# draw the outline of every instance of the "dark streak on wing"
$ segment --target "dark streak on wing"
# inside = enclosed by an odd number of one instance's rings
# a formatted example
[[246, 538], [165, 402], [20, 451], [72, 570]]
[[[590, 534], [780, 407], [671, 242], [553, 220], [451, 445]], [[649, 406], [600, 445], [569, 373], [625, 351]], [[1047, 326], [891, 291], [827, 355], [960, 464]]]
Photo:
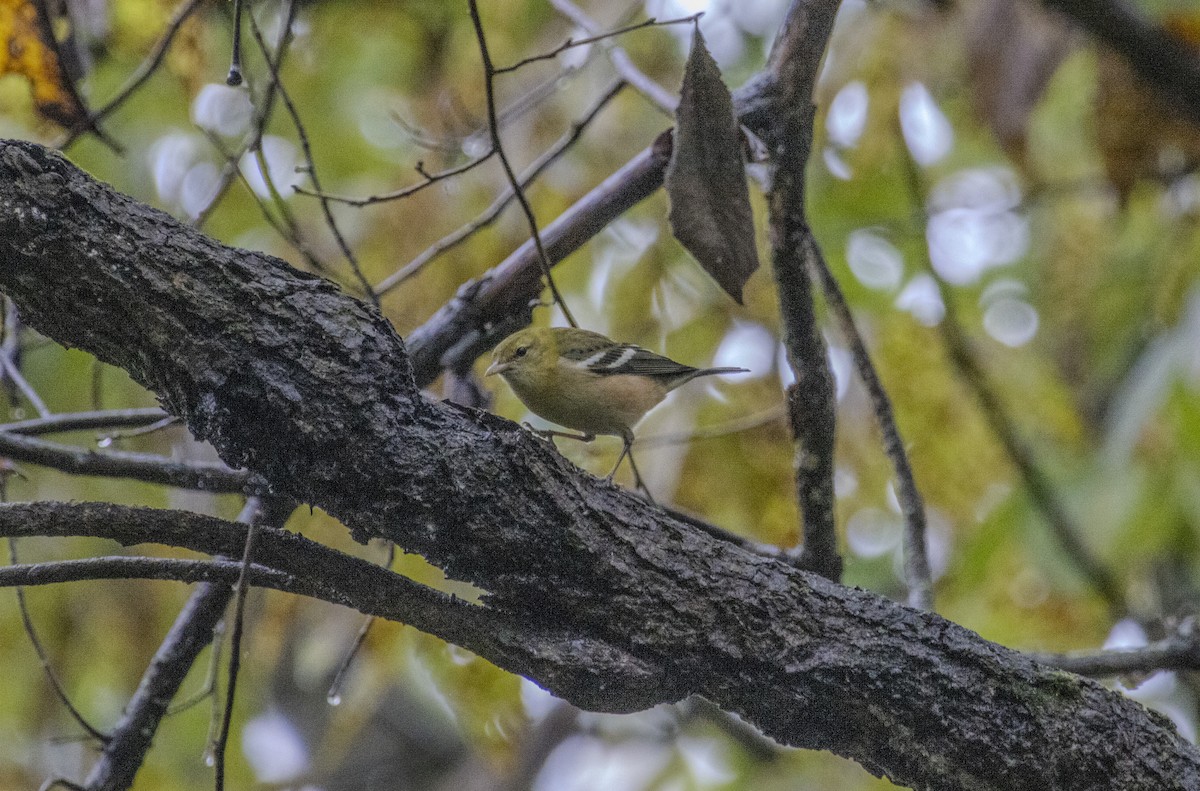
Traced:
[[696, 368], [678, 363], [668, 358], [638, 347], [633, 347], [626, 345], [620, 352], [632, 347], [636, 350], [632, 357], [621, 365], [614, 368], [593, 369], [596, 373], [607, 375], [626, 374], [668, 378], [672, 379], [694, 372]]

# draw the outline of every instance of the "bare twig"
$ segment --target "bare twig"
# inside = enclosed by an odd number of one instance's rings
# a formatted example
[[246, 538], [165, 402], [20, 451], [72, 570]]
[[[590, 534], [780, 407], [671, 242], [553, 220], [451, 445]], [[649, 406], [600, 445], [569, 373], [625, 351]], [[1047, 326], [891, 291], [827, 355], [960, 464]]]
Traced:
[[[360, 650], [375, 619], [373, 616], [367, 616], [362, 623], [354, 641], [336, 671], [327, 693], [327, 701], [332, 705], [337, 705], [341, 699], [341, 694], [347, 671]], [[387, 549], [385, 561], [382, 565], [384, 568], [391, 569], [395, 558], [395, 544], [387, 541]]]
[[811, 236], [810, 245], [816, 253], [809, 260], [823, 289], [826, 300], [849, 346], [856, 369], [868, 393], [882, 434], [884, 450], [892, 464], [896, 477], [896, 493], [905, 523], [904, 566], [909, 605], [925, 609], [932, 607], [932, 576], [928, 561], [925, 510], [887, 392], [881, 382], [840, 288]]
[[704, 13], [698, 13], [687, 17], [660, 21], [652, 18], [616, 29], [579, 39], [569, 38], [562, 44], [554, 49], [545, 53], [524, 58], [508, 66], [495, 68], [492, 73], [498, 75], [512, 72], [532, 63], [553, 59], [563, 52], [573, 48], [607, 40], [634, 31], [651, 27], [664, 26], [696, 22]]
[[[636, 66], [626, 51], [609, 38], [602, 42], [614, 67], [623, 79], [665, 113], [673, 119], [679, 98], [650, 78]], [[601, 26], [571, 0], [551, 0], [552, 5], [561, 13], [590, 34], [598, 34]]]
[[275, 216], [267, 202], [250, 183], [242, 164], [245, 155], [250, 153], [244, 145], [240, 151], [232, 151], [226, 148], [222, 140], [208, 129], [200, 130], [225, 161], [222, 173], [222, 180], [213, 200], [205, 210], [215, 207], [217, 200], [235, 179], [245, 187], [248, 195], [259, 209], [264, 219], [276, 232], [283, 239], [297, 251], [314, 271], [326, 273], [327, 267], [304, 241], [296, 218], [279, 193], [266, 161], [261, 144], [255, 145], [252, 149], [257, 167], [271, 198], [271, 204], [280, 216]]
[[[184, 712], [211, 697], [215, 699], [223, 644], [222, 640], [225, 633], [224, 621], [218, 621], [212, 631], [210, 659], [208, 665], [204, 681], [197, 690], [187, 697], [174, 703], [168, 708], [167, 717]], [[232, 591], [231, 585], [228, 590]]]
[[[44, 673], [56, 696], [76, 723], [92, 738], [101, 743], [106, 743], [110, 737], [93, 726], [72, 703], [64, 685], [55, 671], [48, 653], [39, 637], [28, 608], [24, 588], [18, 583], [15, 590], [19, 610], [25, 632], [37, 655]], [[10, 568], [17, 567], [19, 562], [16, 539], [9, 536], [8, 543]]]
[[494, 84], [495, 68], [491, 60], [476, 0], [468, 0], [470, 13], [474, 27], [484, 71], [488, 126], [493, 148], [496, 152], [515, 195], [527, 219], [545, 281], [555, 301], [572, 327], [579, 327], [558, 289], [551, 272], [552, 265], [544, 247], [535, 216], [503, 147], [499, 132], [499, 122], [497, 117]]
[[[56, 561], [0, 567], [0, 587], [34, 586], [98, 580], [141, 579], [171, 580], [188, 583], [203, 582], [234, 586], [242, 572], [242, 563], [228, 559], [198, 560], [118, 555], [74, 560]], [[286, 591], [296, 591], [296, 576], [263, 565], [252, 564], [248, 573], [250, 584]]]
[[8, 355], [0, 355], [0, 362], [3, 366], [4, 376], [12, 382], [42, 419], [50, 417], [51, 412], [36, 391], [24, 377], [13, 359]]
[[[205, 0], [185, 0], [179, 6], [170, 20], [164, 33], [146, 58], [115, 96], [99, 109], [93, 112], [90, 117], [90, 124], [95, 125], [120, 108], [158, 69], [177, 35], [185, 23]], [[65, 139], [55, 146], [64, 150], [70, 147], [88, 128], [84, 127], [71, 130]]]
[[[291, 119], [304, 154], [306, 165], [305, 171], [317, 192], [322, 192], [310, 141], [298, 110], [281, 80], [278, 61], [271, 58], [270, 50], [254, 17], [251, 13], [249, 17], [251, 31], [260, 49], [263, 53], [274, 85]], [[356, 257], [342, 233], [334, 217], [327, 198], [318, 197], [326, 223], [353, 272], [365, 295], [377, 308], [379, 304], [378, 297], [363, 273]], [[294, 8], [294, 1], [288, 5]]]
[[43, 418], [0, 424], [0, 434], [35, 435], [97, 429], [110, 429], [124, 427], [141, 427], [158, 422], [169, 416], [161, 409], [153, 407], [73, 413], [61, 413]]
[[951, 361], [961, 381], [973, 392], [988, 423], [1021, 477], [1032, 500], [1070, 561], [1106, 603], [1114, 616], [1125, 615], [1128, 607], [1121, 585], [1112, 571], [1095, 556], [1082, 538], [1084, 533], [1074, 520], [1047, 473], [1043, 470], [1031, 448], [1022, 439], [1016, 424], [976, 357], [954, 307], [953, 296], [935, 272], [934, 277], [940, 291], [945, 311], [939, 330]]
[[39, 395], [22, 374], [19, 363], [21, 348], [20, 341], [21, 325], [17, 308], [6, 296], [3, 300], [3, 323], [0, 329], [0, 382], [7, 380], [21, 393], [41, 418], [48, 418], [51, 413]]
[[230, 653], [227, 688], [221, 722], [213, 752], [216, 791], [223, 791], [225, 783], [225, 755], [233, 714], [238, 676], [241, 662], [241, 646], [244, 627], [245, 607], [248, 590], [248, 577], [259, 526], [257, 520], [250, 520], [247, 527], [240, 571], [236, 587], [235, 611], [230, 643]]
[[1099, 677], [1152, 672], [1160, 670], [1200, 670], [1200, 640], [1192, 625], [1188, 623], [1188, 627], [1167, 638], [1138, 648], [1077, 652], [1063, 654], [1041, 653], [1031, 654], [1038, 661], [1078, 674]]
[[243, 12], [243, 0], [234, 0], [233, 13], [233, 26], [230, 68], [225, 83], [230, 86], [239, 86], [243, 83], [242, 64], [242, 52], [241, 35]]
[[[274, 109], [275, 101], [278, 95], [276, 83], [269, 81], [263, 97], [255, 108], [256, 113], [252, 131], [241, 145], [240, 150], [235, 156], [220, 149], [227, 162], [221, 174], [220, 180], [208, 204], [198, 214], [194, 221], [195, 227], [203, 227], [240, 172], [240, 160], [244, 154], [259, 147]], [[289, 1], [283, 25], [280, 30], [280, 37], [275, 50], [274, 62], [277, 70], [281, 65], [292, 39], [292, 28], [296, 11], [296, 3]]]
[[[419, 272], [429, 263], [444, 253], [460, 244], [478, 231], [494, 222], [515, 197], [515, 193], [511, 185], [478, 217], [449, 234], [428, 248], [399, 270], [381, 281], [375, 291], [381, 295], [396, 287]], [[573, 145], [600, 112], [625, 86], [624, 81], [616, 81], [588, 110], [580, 120], [576, 121], [566, 133], [530, 165], [520, 178], [521, 188], [526, 188]]]
[[836, 394], [826, 346], [816, 318], [811, 275], [821, 254], [808, 226], [805, 204], [806, 169], [812, 143], [814, 122], [813, 95], [819, 64], [833, 26], [837, 3], [814, 6], [779, 32], [767, 61], [780, 86], [775, 122], [763, 131], [771, 142], [771, 185], [768, 196], [772, 272], [776, 283], [788, 362], [797, 379], [787, 390], [788, 415], [795, 446], [794, 471], [797, 501], [803, 518], [803, 544], [796, 564], [838, 582], [844, 565], [837, 548], [834, 478], [836, 437]]
[[483, 154], [461, 165], [434, 172], [426, 171], [423, 162], [418, 162], [415, 169], [423, 180], [391, 192], [360, 198], [355, 198], [325, 193], [318, 190], [311, 190], [295, 185], [291, 188], [297, 193], [358, 207], [407, 198], [443, 180], [465, 173], [490, 160], [498, 152], [493, 148]]
[[251, 481], [247, 472], [232, 469], [221, 463], [194, 461], [177, 461], [156, 455], [118, 451], [99, 451], [80, 448], [21, 435], [0, 432], [0, 455], [11, 459], [49, 467], [71, 474], [128, 478], [183, 488], [217, 492], [243, 492]]
[[[541, 264], [537, 249], [531, 239], [479, 279], [463, 286], [456, 297], [424, 324], [409, 334], [407, 339], [416, 381], [423, 386], [433, 381], [444, 368], [469, 367], [476, 357], [504, 336], [528, 322], [530, 303], [536, 300], [541, 289], [540, 276]], [[551, 260], [557, 262], [578, 249], [630, 206], [653, 193], [661, 184], [669, 151], [651, 148], [642, 152], [548, 225], [543, 235]]]

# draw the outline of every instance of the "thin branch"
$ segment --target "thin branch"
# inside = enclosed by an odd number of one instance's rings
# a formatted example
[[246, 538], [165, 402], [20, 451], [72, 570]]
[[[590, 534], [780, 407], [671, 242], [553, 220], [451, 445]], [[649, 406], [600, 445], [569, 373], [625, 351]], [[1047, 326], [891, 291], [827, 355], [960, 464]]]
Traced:
[[36, 435], [84, 430], [146, 427], [171, 416], [157, 407], [70, 413], [61, 413], [43, 418], [0, 424], [0, 434]]
[[25, 436], [0, 432], [0, 455], [11, 459], [53, 468], [69, 474], [126, 478], [189, 489], [227, 493], [244, 491], [250, 484], [250, 476], [246, 471], [234, 470], [219, 462], [189, 461], [178, 461], [152, 454], [85, 449]]
[[3, 301], [4, 317], [0, 342], [0, 381], [7, 379], [27, 400], [41, 418], [46, 418], [51, 414], [45, 403], [22, 374], [18, 362], [21, 349], [20, 344], [20, 322], [17, 308], [6, 296]]
[[[436, 379], [443, 368], [468, 368], [476, 358], [506, 335], [528, 323], [531, 303], [536, 301], [541, 290], [541, 259], [531, 239], [477, 280], [465, 284], [454, 298], [406, 338], [416, 381], [424, 387]], [[558, 262], [580, 248], [628, 208], [651, 194], [661, 185], [669, 151], [653, 147], [642, 152], [549, 224], [543, 235], [551, 261]]]
[[[826, 344], [817, 322], [811, 274], [821, 254], [808, 226], [805, 203], [806, 173], [815, 125], [813, 99], [819, 64], [832, 31], [837, 4], [804, 14], [783, 27], [773, 44], [768, 61], [779, 84], [777, 119], [769, 129], [771, 174], [768, 200], [772, 274], [775, 280], [788, 363], [796, 379], [787, 389], [787, 411], [795, 448], [794, 474], [796, 497], [803, 522], [803, 544], [795, 560], [799, 567], [812, 570], [836, 582], [841, 578], [843, 562], [838, 550], [834, 481], [836, 441], [836, 395]], [[792, 53], [782, 60], [780, 52]]]
[[[0, 567], [0, 587], [36, 586], [101, 580], [141, 579], [170, 580], [188, 583], [204, 582], [231, 586], [237, 582], [242, 570], [241, 562], [224, 559], [198, 560], [117, 555], [73, 560], [56, 561]], [[246, 575], [251, 584], [284, 591], [299, 592], [295, 576], [264, 565], [253, 564]]]
[[[317, 598], [415, 627], [478, 651], [510, 644], [516, 624], [507, 622], [503, 615], [427, 587], [366, 560], [341, 553], [293, 533], [263, 525], [260, 529], [254, 551], [258, 560], [248, 568], [248, 584]], [[248, 526], [193, 513], [94, 503], [42, 503], [0, 504], [0, 537], [57, 537], [86, 536], [112, 539], [124, 544], [157, 543], [217, 556], [229, 556], [244, 551]], [[119, 556], [0, 567], [0, 586], [53, 584], [96, 579], [144, 578], [232, 584], [241, 576], [243, 563], [226, 560], [205, 561]]]
[[556, 303], [571, 327], [579, 327], [558, 289], [551, 272], [552, 265], [544, 247], [535, 216], [503, 147], [499, 132], [499, 122], [497, 117], [494, 84], [495, 68], [491, 60], [476, 0], [468, 0], [470, 13], [475, 32], [484, 72], [489, 135], [514, 193], [527, 219], [544, 278]]
[[[355, 638], [335, 673], [327, 693], [326, 698], [330, 705], [338, 705], [341, 700], [341, 694], [347, 673], [354, 659], [359, 653], [375, 619], [373, 616], [366, 616], [363, 621]], [[387, 541], [387, 551], [385, 560], [382, 566], [388, 569], [392, 568], [395, 556], [395, 544]]]
[[225, 784], [225, 755], [232, 721], [236, 690], [241, 661], [241, 647], [244, 628], [245, 604], [248, 592], [248, 577], [259, 527], [256, 520], [250, 520], [246, 532], [240, 572], [236, 586], [235, 612], [231, 637], [227, 689], [219, 730], [213, 749], [215, 782], [216, 791], [223, 791]]
[[13, 383], [42, 419], [50, 417], [51, 412], [36, 391], [24, 377], [13, 359], [7, 355], [1, 355], [0, 362], [3, 366], [4, 376]]
[[233, 25], [230, 68], [225, 83], [230, 86], [237, 86], [243, 83], [242, 63], [242, 51], [241, 34], [243, 14], [243, 0], [234, 0], [233, 11]]
[[490, 160], [498, 152], [493, 148], [476, 158], [470, 160], [464, 164], [431, 173], [426, 170], [423, 162], [418, 162], [414, 169], [424, 180], [391, 192], [360, 198], [355, 198], [325, 193], [317, 189], [310, 190], [297, 185], [292, 186], [293, 191], [300, 194], [357, 207], [407, 198], [439, 182], [467, 172]]
[[[271, 58], [270, 50], [252, 13], [248, 17], [254, 38], [264, 55], [274, 85], [291, 119], [304, 154], [306, 165], [305, 170], [317, 193], [323, 192], [307, 132], [299, 113], [280, 77], [280, 64]], [[358, 261], [342, 233], [333, 215], [328, 198], [318, 196], [326, 223], [364, 292], [365, 296], [378, 308], [379, 304], [378, 296], [374, 291], [362, 271]], [[290, 5], [294, 6], [294, 0]]]
[[[217, 188], [209, 202], [197, 215], [193, 225], [203, 227], [236, 178], [246, 186], [249, 194], [259, 207], [268, 223], [295, 249], [300, 253], [315, 271], [326, 273], [328, 269], [302, 239], [298, 224], [285, 203], [281, 201], [277, 204], [284, 228], [280, 225], [248, 182], [241, 165], [242, 158], [250, 151], [261, 152], [261, 145], [268, 123], [272, 117], [278, 93], [276, 81], [268, 81], [263, 97], [255, 106], [255, 118], [252, 131], [245, 139], [237, 152], [228, 152], [215, 136], [205, 130], [206, 135], [226, 161]], [[264, 57], [269, 64], [273, 63], [276, 71], [280, 70], [292, 40], [292, 31], [297, 11], [296, 0], [288, 0], [273, 58], [268, 54]], [[268, 169], [260, 168], [265, 183], [272, 184]]]
[[696, 22], [704, 13], [700, 12], [687, 17], [660, 21], [652, 18], [606, 32], [593, 35], [580, 39], [568, 38], [563, 44], [548, 52], [528, 57], [504, 67], [497, 67], [492, 72], [494, 76], [512, 72], [532, 63], [553, 59], [563, 52], [573, 48], [607, 40], [634, 31], [646, 28]]
[[[677, 96], [664, 88], [639, 69], [625, 50], [614, 42], [607, 39], [602, 42], [613, 65], [623, 79], [665, 113], [673, 119], [679, 101]], [[551, 0], [551, 4], [562, 14], [590, 34], [598, 34], [601, 26], [571, 0]]]
[[[55, 695], [71, 717], [91, 738], [101, 743], [106, 743], [110, 737], [93, 726], [73, 704], [65, 686], [54, 669], [48, 653], [38, 634], [29, 611], [24, 588], [17, 584], [15, 591], [19, 610], [25, 632], [37, 655], [44, 674], [51, 686]], [[19, 562], [16, 537], [8, 537], [8, 544], [10, 565], [0, 572], [17, 567]]]
[[[414, 276], [433, 260], [462, 243], [478, 231], [494, 222], [515, 197], [514, 191], [510, 185], [483, 213], [432, 245], [399, 270], [386, 278], [376, 286], [376, 292], [382, 295]], [[627, 83], [619, 80], [614, 83], [563, 136], [532, 163], [520, 177], [520, 187], [526, 188], [565, 153], [581, 136], [583, 132], [599, 114], [620, 92]]]
[[[177, 8], [164, 33], [149, 54], [116, 95], [100, 108], [91, 114], [89, 124], [95, 125], [118, 109], [157, 71], [170, 48], [176, 36], [185, 23], [205, 0], [185, 0]], [[88, 130], [84, 127], [74, 129], [56, 147], [64, 151]]]
[[[186, 711], [211, 697], [215, 703], [224, 633], [224, 620], [217, 622], [212, 631], [210, 658], [208, 664], [204, 681], [196, 691], [184, 699], [174, 702], [168, 709], [166, 716], [172, 716]], [[210, 719], [210, 727], [216, 721], [215, 713]], [[206, 744], [211, 742], [211, 738], [206, 740]], [[227, 590], [232, 591], [231, 585]]]
[[1128, 612], [1128, 605], [1120, 583], [1114, 572], [1096, 557], [1083, 539], [1084, 532], [1076, 523], [1048, 475], [1038, 462], [1032, 449], [1022, 438], [1017, 425], [977, 359], [954, 306], [953, 296], [942, 280], [934, 273], [934, 281], [938, 286], [946, 311], [939, 325], [939, 331], [950, 359], [960, 379], [974, 394], [984, 416], [1024, 483], [1029, 495], [1067, 557], [1089, 584], [1104, 600], [1112, 614], [1118, 617]]
[[1182, 632], [1168, 638], [1137, 648], [1065, 653], [1033, 653], [1033, 657], [1039, 661], [1074, 673], [1095, 677], [1102, 677], [1153, 672], [1163, 670], [1200, 670], [1200, 641], [1194, 633]]
[[826, 301], [848, 344], [858, 373], [868, 393], [882, 434], [884, 450], [892, 464], [896, 477], [896, 493], [905, 523], [904, 567], [909, 605], [928, 610], [932, 605], [932, 576], [927, 555], [926, 518], [923, 501], [917, 486], [889, 397], [878, 376], [864, 342], [838, 284], [815, 242], [809, 236], [809, 245], [815, 253], [809, 260], [822, 287]]
[[[215, 207], [217, 200], [235, 179], [243, 185], [247, 194], [259, 209], [265, 221], [295, 250], [299, 253], [312, 270], [328, 274], [328, 269], [302, 237], [298, 222], [276, 187], [265, 158], [261, 144], [255, 144], [249, 151], [245, 145], [237, 152], [228, 150], [221, 139], [214, 133], [206, 129], [200, 130], [225, 161], [220, 184], [209, 207]], [[255, 163], [271, 197], [271, 204], [280, 216], [275, 216], [267, 202], [251, 184], [241, 163], [251, 149], [255, 154]], [[259, 128], [255, 134], [260, 140], [264, 130]]]

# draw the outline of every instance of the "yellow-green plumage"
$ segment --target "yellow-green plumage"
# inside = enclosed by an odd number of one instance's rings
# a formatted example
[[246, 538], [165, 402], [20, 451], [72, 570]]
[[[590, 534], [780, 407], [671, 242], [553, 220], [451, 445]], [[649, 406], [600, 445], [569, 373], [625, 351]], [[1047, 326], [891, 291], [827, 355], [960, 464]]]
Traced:
[[699, 376], [745, 371], [739, 368], [699, 369], [684, 365], [629, 344], [619, 344], [598, 333], [572, 328], [527, 328], [508, 337], [495, 349], [488, 373], [501, 375], [520, 399], [532, 412], [549, 421], [591, 435], [617, 435], [631, 443], [633, 426], [673, 389]]

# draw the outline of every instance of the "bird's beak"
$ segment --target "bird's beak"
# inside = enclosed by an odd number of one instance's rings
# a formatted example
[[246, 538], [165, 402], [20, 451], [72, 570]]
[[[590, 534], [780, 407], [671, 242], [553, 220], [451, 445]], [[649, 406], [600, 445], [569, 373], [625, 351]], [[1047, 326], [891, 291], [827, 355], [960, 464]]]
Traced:
[[490, 376], [498, 374], [501, 374], [509, 368], [511, 364], [496, 361], [489, 366], [485, 372], [485, 376]]

